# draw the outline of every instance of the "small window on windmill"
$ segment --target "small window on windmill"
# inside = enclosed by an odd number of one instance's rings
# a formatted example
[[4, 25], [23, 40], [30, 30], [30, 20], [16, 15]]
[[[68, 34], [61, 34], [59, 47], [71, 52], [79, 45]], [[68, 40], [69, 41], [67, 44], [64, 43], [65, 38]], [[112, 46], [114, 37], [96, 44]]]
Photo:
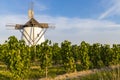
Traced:
[[39, 34], [37, 34], [37, 37], [39, 37]]

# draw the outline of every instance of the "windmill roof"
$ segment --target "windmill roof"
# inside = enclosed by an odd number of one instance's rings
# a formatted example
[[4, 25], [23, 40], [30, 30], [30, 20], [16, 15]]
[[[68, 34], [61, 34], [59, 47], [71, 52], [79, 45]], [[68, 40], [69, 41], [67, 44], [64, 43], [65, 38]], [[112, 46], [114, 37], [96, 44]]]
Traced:
[[44, 28], [48, 28], [48, 23], [40, 23], [36, 20], [33, 18], [32, 17], [29, 21], [24, 24], [20, 25], [22, 24], [16, 24], [15, 29], [23, 29], [25, 27], [37, 27]]
[[28, 22], [23, 25], [25, 27], [37, 27], [44, 28], [48, 28], [48, 24], [46, 23], [39, 23], [38, 21], [33, 18], [31, 18]]

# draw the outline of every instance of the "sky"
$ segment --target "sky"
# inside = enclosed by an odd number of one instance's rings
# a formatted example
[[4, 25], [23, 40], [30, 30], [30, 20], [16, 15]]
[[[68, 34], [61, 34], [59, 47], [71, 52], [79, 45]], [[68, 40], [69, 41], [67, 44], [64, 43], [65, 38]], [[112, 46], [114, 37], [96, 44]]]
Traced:
[[91, 44], [93, 43], [110, 44], [119, 44], [120, 42], [120, 0], [0, 0], [0, 44], [3, 44], [8, 38], [8, 37], [13, 35], [17, 37], [19, 40], [21, 37], [21, 33], [17, 30], [13, 30], [11, 26], [11, 28], [6, 27], [6, 25], [11, 24], [13, 25], [18, 24], [24, 24], [29, 20], [28, 17], [28, 10], [30, 6], [30, 2], [33, 1], [34, 3], [34, 17], [37, 21], [46, 23], [53, 24], [55, 25], [55, 29], [48, 29], [48, 30], [45, 34], [45, 38], [50, 40], [53, 42], [61, 43], [62, 42], [65, 40], [68, 40], [74, 44], [79, 44], [82, 42], [80, 41], [85, 41]]

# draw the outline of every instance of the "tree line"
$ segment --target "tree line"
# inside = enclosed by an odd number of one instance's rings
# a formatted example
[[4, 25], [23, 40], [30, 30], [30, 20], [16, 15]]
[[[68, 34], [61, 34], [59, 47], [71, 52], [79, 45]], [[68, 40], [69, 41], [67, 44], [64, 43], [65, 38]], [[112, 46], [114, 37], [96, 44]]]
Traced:
[[49, 67], [56, 67], [54, 66], [60, 67], [64, 67], [62, 68], [66, 71], [64, 72], [67, 73], [84, 70], [97, 68], [101, 68], [107, 66], [115, 65], [120, 64], [120, 44], [113, 44], [111, 48], [110, 45], [106, 44], [95, 43], [93, 44], [92, 45], [83, 41], [78, 45], [72, 45], [72, 43], [70, 41], [66, 40], [62, 42], [61, 42], [60, 46], [58, 43], [52, 43], [51, 41], [47, 40], [41, 44], [39, 45], [31, 46], [27, 46], [23, 40], [19, 40], [14, 36], [10, 36], [7, 41], [6, 40], [4, 44], [0, 44], [0, 62], [2, 62], [7, 66], [7, 70], [11, 72], [14, 79], [23, 79], [27, 76], [30, 71], [31, 63], [33, 63], [37, 62], [38, 63], [34, 65], [38, 65], [40, 68], [40, 72], [41, 72], [47, 76], [47, 74], [49, 71]]

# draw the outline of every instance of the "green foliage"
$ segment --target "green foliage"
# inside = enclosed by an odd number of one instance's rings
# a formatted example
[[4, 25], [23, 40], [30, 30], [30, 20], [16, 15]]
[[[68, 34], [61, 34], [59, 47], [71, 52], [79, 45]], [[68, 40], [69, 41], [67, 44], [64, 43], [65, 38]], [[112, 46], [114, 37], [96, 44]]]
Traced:
[[71, 51], [73, 54], [74, 59], [76, 63], [79, 62], [80, 58], [79, 51], [79, 46], [76, 45], [72, 45], [72, 47]]
[[[51, 41], [46, 40], [45, 42], [40, 45], [41, 47], [41, 49], [39, 55], [39, 59], [40, 63], [41, 71], [46, 73], [46, 77], [47, 77], [48, 69], [48, 67], [52, 65], [52, 49], [50, 45], [51, 45]], [[43, 70], [45, 71], [42, 71]], [[44, 73], [43, 72], [43, 74], [44, 74]]]
[[[62, 45], [60, 47], [58, 43], [53, 43], [52, 45], [51, 41], [47, 40], [43, 43], [38, 45], [30, 46], [25, 45], [25, 42], [21, 40], [16, 40], [18, 39], [13, 36], [12, 36], [8, 38], [8, 39], [4, 44], [0, 44], [0, 62], [6, 65], [7, 67], [7, 71], [9, 71], [12, 75], [11, 74], [12, 79], [27, 79], [27, 76], [31, 77], [29, 78], [35, 77], [33, 78], [38, 77], [35, 79], [42, 77], [43, 77], [48, 74], [48, 75], [52, 74], [53, 77], [57, 75], [58, 74], [63, 74], [66, 72], [68, 73], [76, 71], [96, 68], [101, 68], [104, 66], [108, 66], [120, 64], [120, 45], [114, 44], [111, 48], [109, 44], [103, 45], [96, 43], [91, 45], [87, 43], [84, 41], [79, 45], [72, 45], [72, 43], [66, 40], [60, 44]], [[29, 68], [34, 66], [39, 66], [38, 70], [34, 69]], [[30, 65], [31, 63], [32, 65], [32, 66]], [[34, 72], [35, 71], [37, 72]]]
[[62, 57], [60, 51], [61, 48], [58, 46], [58, 43], [54, 43], [52, 47], [52, 59], [53, 65], [61, 65]]
[[25, 78], [28, 74], [29, 73], [30, 61], [29, 50], [27, 49], [30, 49], [26, 46], [24, 41], [18, 41], [14, 36], [10, 36], [12, 37], [9, 37], [8, 41], [3, 45], [4, 48], [2, 52], [3, 52], [4, 57], [3, 58], [3, 62], [7, 65], [7, 69], [12, 73], [13, 77], [13, 79], [18, 80]]
[[[100, 68], [104, 65], [103, 64], [101, 57], [103, 56], [104, 52], [103, 50], [102, 55], [101, 54], [101, 45], [99, 43], [95, 43], [97, 44], [92, 44], [94, 45], [90, 46], [89, 53], [91, 63], [90, 68]], [[106, 53], [105, 52], [105, 54], [106, 54]]]
[[113, 53], [111, 55], [111, 64], [115, 65], [120, 64], [120, 45], [116, 45], [114, 44], [112, 49], [113, 51]]
[[101, 55], [100, 53], [101, 57], [101, 61], [102, 60], [104, 65], [107, 66], [109, 66], [111, 61], [112, 61], [113, 50], [110, 48], [110, 45], [103, 45], [105, 46], [101, 46]]
[[88, 44], [83, 41], [79, 47], [79, 55], [80, 57], [79, 56], [80, 60], [81, 65], [80, 63], [81, 70], [84, 70], [89, 69], [89, 65], [90, 65], [88, 53], [89, 47], [87, 46]]
[[6, 71], [0, 71], [0, 80], [11, 80], [12, 79], [11, 76], [12, 74], [10, 72]]
[[76, 66], [75, 61], [73, 55], [73, 53], [71, 51], [72, 47], [71, 46], [71, 42], [70, 42], [66, 40], [67, 41], [62, 42], [61, 45], [61, 52], [62, 58], [62, 62], [66, 71], [69, 72], [74, 72], [76, 70]]

